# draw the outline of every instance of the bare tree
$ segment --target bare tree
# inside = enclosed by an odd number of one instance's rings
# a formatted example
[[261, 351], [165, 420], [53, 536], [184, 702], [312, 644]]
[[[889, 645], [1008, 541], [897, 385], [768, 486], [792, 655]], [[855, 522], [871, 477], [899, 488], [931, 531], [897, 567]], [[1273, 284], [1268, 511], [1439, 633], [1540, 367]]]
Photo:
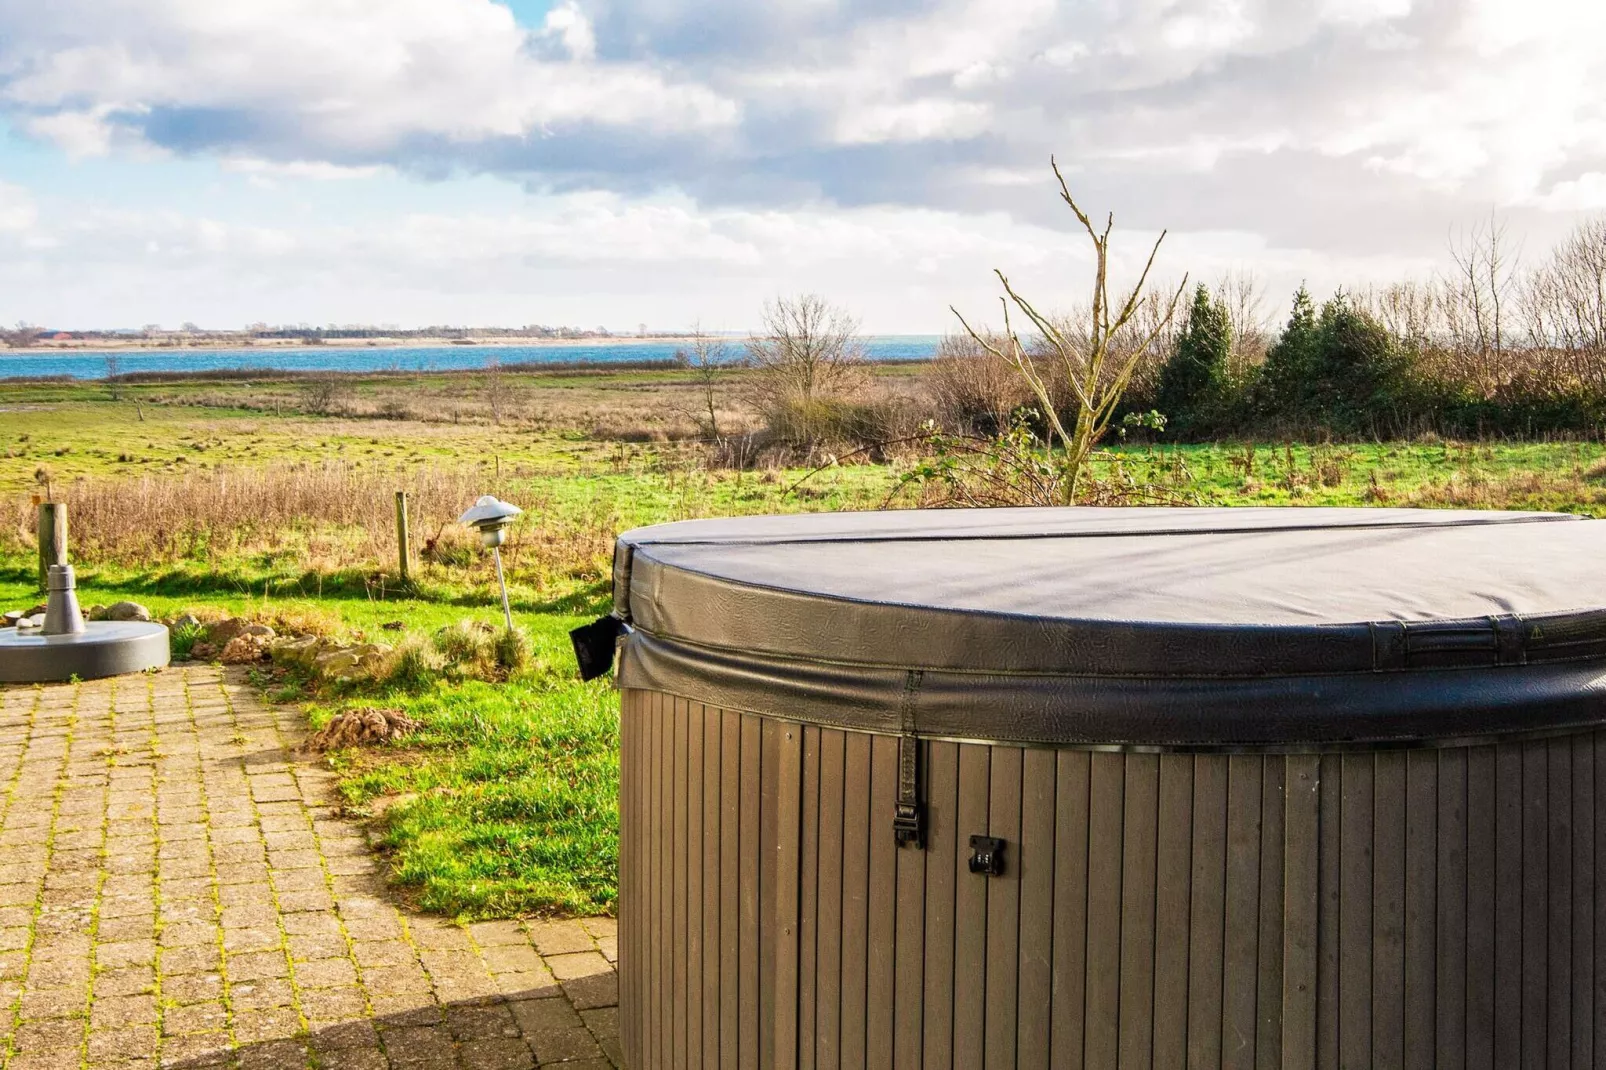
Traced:
[[868, 374], [858, 321], [845, 310], [812, 293], [790, 298], [778, 298], [765, 304], [762, 333], [746, 340], [746, 350], [755, 372], [755, 383], [761, 404], [768, 407], [790, 404], [809, 405], [818, 400], [849, 395], [867, 383]]
[[735, 362], [729, 347], [723, 339], [703, 333], [699, 325], [694, 325], [690, 350], [683, 355], [686, 367], [690, 370], [697, 388], [698, 411], [691, 414], [700, 426], [700, 431], [707, 440], [716, 445], [722, 442], [723, 437], [719, 423], [718, 406], [720, 389], [727, 374]]
[[[1153, 263], [1166, 234], [1163, 230], [1151, 250], [1136, 284], [1125, 296], [1112, 301], [1109, 290], [1108, 251], [1114, 216], [1110, 214], [1101, 233], [1073, 198], [1055, 160], [1050, 160], [1063, 202], [1070, 207], [1094, 246], [1095, 272], [1090, 305], [1081, 329], [1070, 329], [1041, 312], [1014, 290], [1004, 272], [994, 269], [1004, 290], [1002, 338], [973, 328], [956, 309], [952, 310], [976, 343], [1015, 367], [1040, 405], [1052, 439], [1064, 452], [1059, 490], [1063, 504], [1074, 504], [1094, 448], [1103, 438], [1135, 369], [1172, 322], [1177, 304], [1187, 283], [1186, 276], [1140, 331], [1136, 328]], [[1035, 359], [1012, 323], [1011, 306], [1028, 319], [1039, 335], [1041, 356]], [[1055, 384], [1067, 386], [1074, 401], [1074, 412], [1068, 420], [1054, 406]]]
[[486, 362], [485, 397], [491, 412], [493, 424], [500, 426], [505, 411], [511, 399], [511, 390], [505, 378], [500, 360], [493, 358]]
[[1506, 224], [1491, 213], [1488, 222], [1451, 236], [1450, 251], [1456, 273], [1447, 280], [1446, 293], [1452, 335], [1462, 348], [1498, 357], [1504, 350], [1506, 324], [1505, 317], [1516, 282], [1515, 272], [1519, 256], [1508, 251]]
[[[1213, 291], [1216, 298], [1226, 308], [1231, 329], [1232, 347], [1230, 371], [1239, 377], [1251, 366], [1263, 361], [1269, 342], [1269, 333], [1266, 320], [1264, 283], [1254, 274], [1246, 270], [1230, 270], [1220, 277]], [[1151, 292], [1150, 297], [1158, 299], [1159, 294]]]

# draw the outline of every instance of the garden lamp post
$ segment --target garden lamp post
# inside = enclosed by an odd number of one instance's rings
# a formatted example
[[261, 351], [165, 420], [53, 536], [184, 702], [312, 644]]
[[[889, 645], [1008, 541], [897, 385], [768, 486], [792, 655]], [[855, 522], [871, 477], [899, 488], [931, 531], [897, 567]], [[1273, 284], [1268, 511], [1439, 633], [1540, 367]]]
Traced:
[[515, 505], [501, 501], [492, 495], [486, 495], [479, 498], [474, 505], [459, 518], [459, 522], [475, 527], [480, 533], [482, 544], [493, 551], [506, 624], [509, 631], [513, 631], [513, 623], [499, 549], [505, 540], [506, 531], [516, 517], [524, 511]]

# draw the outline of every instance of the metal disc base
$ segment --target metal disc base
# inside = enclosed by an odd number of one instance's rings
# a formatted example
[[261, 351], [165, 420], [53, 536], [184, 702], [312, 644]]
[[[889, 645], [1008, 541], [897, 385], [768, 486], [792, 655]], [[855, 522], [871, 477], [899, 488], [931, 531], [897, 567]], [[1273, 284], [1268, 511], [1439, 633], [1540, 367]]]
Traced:
[[73, 678], [92, 679], [164, 667], [170, 662], [169, 629], [157, 622], [89, 622], [84, 632], [49, 636], [37, 631], [20, 632], [16, 629], [0, 629], [0, 683], [36, 683], [65, 681]]

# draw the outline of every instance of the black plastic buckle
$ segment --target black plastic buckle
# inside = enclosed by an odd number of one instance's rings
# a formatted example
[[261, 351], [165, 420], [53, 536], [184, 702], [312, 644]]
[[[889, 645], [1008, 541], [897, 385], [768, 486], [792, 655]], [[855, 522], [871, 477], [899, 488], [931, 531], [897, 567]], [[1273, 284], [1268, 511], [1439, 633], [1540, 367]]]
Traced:
[[608, 673], [613, 665], [618, 637], [628, 631], [628, 626], [617, 617], [609, 615], [570, 631], [570, 635], [581, 679], [587, 681], [595, 679]]
[[972, 835], [969, 840], [972, 851], [968, 864], [970, 872], [994, 876], [1004, 873], [1006, 840], [982, 835]]
[[912, 846], [918, 850], [924, 848], [924, 818], [922, 807], [917, 803], [898, 803], [895, 807], [893, 826], [895, 842], [899, 847]]

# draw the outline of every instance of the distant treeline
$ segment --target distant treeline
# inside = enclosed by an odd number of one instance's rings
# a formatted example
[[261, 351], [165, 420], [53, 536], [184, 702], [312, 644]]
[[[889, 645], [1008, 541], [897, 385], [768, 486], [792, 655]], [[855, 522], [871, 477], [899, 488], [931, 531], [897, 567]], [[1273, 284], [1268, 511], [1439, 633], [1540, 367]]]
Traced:
[[[1391, 438], [1432, 432], [1448, 437], [1606, 436], [1606, 218], [1582, 225], [1536, 266], [1518, 271], [1505, 251], [1503, 230], [1493, 223], [1469, 233], [1452, 247], [1455, 272], [1431, 280], [1335, 294], [1319, 304], [1301, 287], [1284, 322], [1269, 329], [1256, 318], [1257, 286], [1242, 275], [1193, 287], [1143, 359], [1124, 397], [1125, 411], [1164, 415], [1163, 441], [1198, 441], [1230, 437], [1319, 438]], [[969, 337], [946, 339], [934, 370], [938, 396], [948, 421], [989, 432], [1031, 403], [1013, 370]], [[1146, 320], [1132, 334], [1142, 336], [1164, 317], [1163, 302], [1151, 295]], [[1074, 333], [1079, 317], [1069, 316], [1064, 329]]]

